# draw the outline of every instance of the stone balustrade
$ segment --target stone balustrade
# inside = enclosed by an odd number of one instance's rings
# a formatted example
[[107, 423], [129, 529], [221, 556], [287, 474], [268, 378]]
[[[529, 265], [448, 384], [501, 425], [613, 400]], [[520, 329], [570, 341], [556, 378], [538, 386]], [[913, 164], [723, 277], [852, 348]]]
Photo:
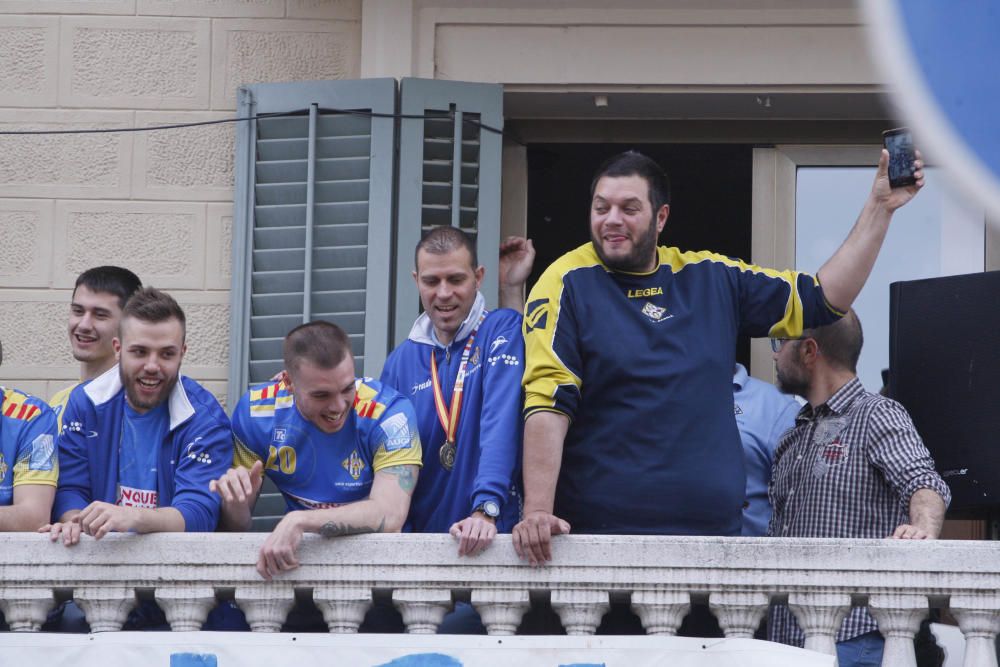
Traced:
[[706, 600], [727, 637], [750, 638], [772, 602], [787, 602], [806, 633], [806, 648], [833, 654], [836, 629], [852, 604], [868, 604], [886, 639], [885, 665], [904, 667], [914, 664], [912, 638], [931, 607], [948, 607], [967, 639], [966, 666], [997, 666], [993, 643], [1000, 625], [1000, 545], [989, 542], [951, 541], [924, 542], [746, 538], [574, 536], [555, 538], [552, 564], [533, 568], [516, 559], [509, 536], [500, 536], [488, 552], [472, 558], [457, 558], [455, 542], [447, 535], [371, 535], [330, 539], [307, 535], [300, 549], [300, 568], [267, 582], [254, 569], [263, 534], [211, 534], [111, 535], [98, 542], [88, 538], [70, 549], [39, 534], [0, 534], [0, 607], [12, 631], [37, 631], [57, 599], [74, 598], [95, 632], [119, 630], [138, 597], [154, 597], [175, 631], [197, 630], [218, 598], [233, 598], [255, 632], [278, 632], [295, 599], [310, 596], [333, 633], [355, 633], [374, 595], [391, 595], [410, 633], [432, 633], [456, 599], [472, 601], [490, 634], [513, 634], [532, 597], [546, 596], [569, 634], [592, 635], [612, 600], [628, 599], [649, 634], [674, 635], [692, 599]]

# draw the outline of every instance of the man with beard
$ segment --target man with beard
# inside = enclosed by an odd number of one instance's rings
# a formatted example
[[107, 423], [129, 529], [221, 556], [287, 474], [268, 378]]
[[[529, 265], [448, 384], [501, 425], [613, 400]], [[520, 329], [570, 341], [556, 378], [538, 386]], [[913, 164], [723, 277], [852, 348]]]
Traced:
[[867, 278], [894, 211], [912, 198], [923, 184], [922, 162], [918, 159], [915, 185], [891, 190], [887, 175], [888, 153], [883, 150], [871, 193], [848, 239], [815, 276], [792, 271], [777, 272], [708, 252], [684, 252], [655, 244], [669, 214], [669, 187], [666, 175], [653, 160], [632, 151], [614, 157], [601, 166], [591, 186], [590, 242], [560, 258], [544, 272], [529, 296], [524, 321], [525, 346], [524, 517], [512, 533], [516, 551], [534, 565], [551, 560], [551, 535], [570, 532], [626, 534], [740, 535], [745, 486], [743, 456], [732, 405], [732, 381], [737, 335], [798, 337], [804, 328], [833, 322], [849, 308]]
[[120, 363], [72, 393], [64, 414], [64, 429], [59, 438], [60, 473], [53, 514], [57, 521], [40, 529], [68, 546], [78, 543], [82, 531], [98, 540], [111, 531], [139, 533], [216, 530], [220, 504], [217, 496], [209, 491], [209, 482], [223, 474], [231, 463], [233, 447], [229, 421], [215, 397], [192, 379], [178, 375], [185, 350], [186, 315], [172, 297], [151, 287], [137, 290], [124, 307], [114, 348]]
[[[771, 339], [780, 390], [804, 397], [809, 403], [798, 412], [795, 427], [782, 438], [775, 453], [773, 474], [769, 494], [773, 509], [768, 535], [786, 537], [933, 539], [939, 535], [951, 491], [936, 471], [930, 456], [904, 407], [891, 399], [865, 391], [855, 373], [863, 342], [861, 324], [852, 310], [834, 325], [805, 330], [796, 340]], [[838, 665], [880, 665], [884, 642], [874, 620], [864, 607], [853, 607], [837, 635]], [[770, 639], [802, 647], [805, 637], [786, 606], [775, 607], [769, 625]]]
[[[130, 296], [142, 286], [139, 278], [130, 270], [116, 266], [99, 266], [84, 271], [77, 278], [71, 299], [68, 326], [69, 339], [73, 356], [80, 364], [80, 382], [86, 382], [99, 376], [116, 364], [116, 356], [112, 342], [118, 331], [122, 309]], [[62, 414], [71, 393], [80, 383], [76, 383], [56, 393], [48, 402], [57, 415], [60, 431], [62, 424]]]

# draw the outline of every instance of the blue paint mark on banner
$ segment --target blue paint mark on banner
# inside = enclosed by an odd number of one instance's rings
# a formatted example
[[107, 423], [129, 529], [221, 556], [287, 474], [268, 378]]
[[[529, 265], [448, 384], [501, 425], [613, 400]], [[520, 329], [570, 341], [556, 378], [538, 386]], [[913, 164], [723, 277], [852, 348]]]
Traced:
[[426, 653], [422, 654], [415, 654], [404, 656], [378, 666], [379, 667], [462, 667], [462, 663], [458, 660], [450, 656], [438, 653]]
[[170, 655], [170, 667], [218, 667], [217, 655], [213, 654], [183, 653], [175, 653]]

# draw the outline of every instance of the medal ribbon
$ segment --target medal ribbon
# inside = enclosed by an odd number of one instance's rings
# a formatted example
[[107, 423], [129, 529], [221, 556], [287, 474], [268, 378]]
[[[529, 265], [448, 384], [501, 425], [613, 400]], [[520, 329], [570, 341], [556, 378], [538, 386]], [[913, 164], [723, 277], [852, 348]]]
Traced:
[[431, 356], [430, 360], [432, 385], [435, 405], [439, 421], [445, 432], [446, 442], [455, 443], [455, 437], [460, 416], [466, 367], [478, 329], [486, 315], [485, 310], [471, 333], [463, 350], [451, 400], [450, 411], [445, 403], [438, 375], [435, 350], [431, 349]]

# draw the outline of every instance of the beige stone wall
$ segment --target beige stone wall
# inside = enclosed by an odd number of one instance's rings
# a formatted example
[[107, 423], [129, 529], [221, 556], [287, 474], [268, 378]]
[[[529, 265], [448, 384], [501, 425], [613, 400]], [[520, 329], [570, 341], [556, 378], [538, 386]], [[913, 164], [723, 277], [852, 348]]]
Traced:
[[[0, 337], [4, 350], [0, 382], [46, 397], [77, 379], [78, 368], [69, 351], [65, 325], [73, 282], [80, 271], [99, 264], [118, 264], [136, 271], [144, 282], [172, 292], [186, 309], [189, 320], [189, 350], [183, 370], [224, 398], [228, 359], [234, 144], [235, 124], [149, 132], [80, 135], [0, 136]], [[361, 45], [361, 0], [0, 0], [0, 130], [140, 127], [233, 117], [236, 88], [243, 83], [358, 77]]]

